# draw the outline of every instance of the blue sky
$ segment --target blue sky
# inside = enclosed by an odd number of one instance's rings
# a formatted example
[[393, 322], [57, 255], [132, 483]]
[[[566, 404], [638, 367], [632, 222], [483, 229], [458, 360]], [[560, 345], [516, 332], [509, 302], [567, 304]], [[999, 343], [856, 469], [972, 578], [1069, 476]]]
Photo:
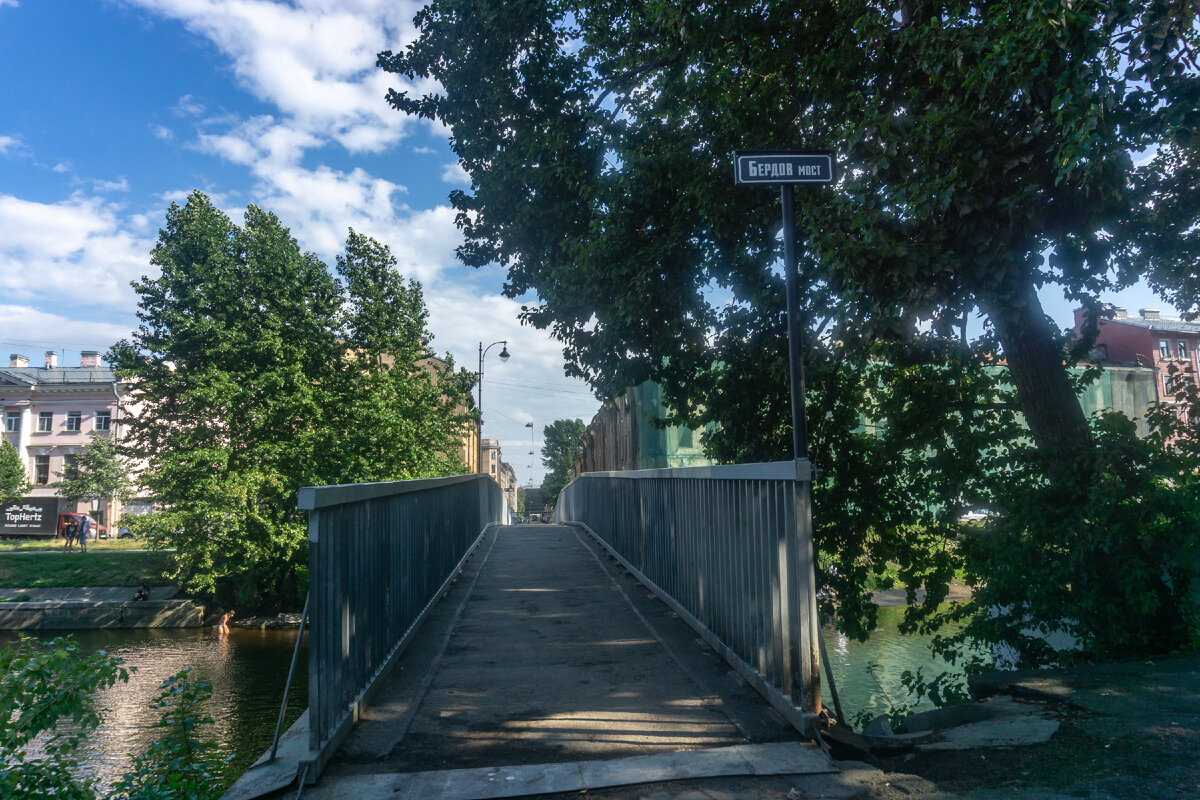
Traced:
[[465, 186], [441, 127], [405, 117], [384, 102], [385, 91], [401, 84], [373, 66], [377, 52], [409, 42], [417, 3], [388, 0], [319, 0], [291, 3], [245, 0], [0, 0], [0, 140], [0, 357], [20, 352], [39, 365], [46, 350], [57, 350], [68, 365], [85, 349], [104, 350], [135, 327], [136, 298], [128, 283], [151, 270], [147, 259], [168, 204], [198, 187], [237, 220], [250, 202], [276, 212], [302, 244], [332, 264], [350, 226], [390, 244], [404, 273], [424, 283], [436, 348], [475, 370], [478, 344], [507, 338], [512, 358], [502, 365], [491, 350], [485, 370], [485, 435], [499, 440], [520, 481], [540, 480], [542, 469], [530, 450], [529, 420], [538, 428], [559, 417], [590, 419], [599, 405], [582, 383], [563, 377], [560, 345], [517, 322], [520, 302], [501, 297], [502, 271], [467, 269], [456, 262], [452, 251], [460, 241], [447, 200], [448, 191]]
[[[149, 271], [148, 256], [168, 205], [198, 187], [235, 219], [250, 202], [276, 212], [304, 247], [332, 264], [350, 226], [390, 244], [405, 274], [423, 281], [437, 350], [451, 352], [461, 366], [476, 368], [478, 344], [507, 338], [513, 358], [502, 365], [492, 352], [485, 370], [485, 435], [499, 440], [521, 483], [542, 478], [525, 423], [534, 420], [537, 429], [559, 417], [590, 419], [599, 405], [582, 383], [563, 377], [560, 347], [545, 334], [518, 325], [519, 302], [501, 297], [502, 271], [469, 269], [457, 263], [452, 252], [460, 240], [446, 194], [465, 185], [441, 127], [394, 112], [383, 99], [388, 87], [407, 88], [373, 66], [378, 51], [403, 47], [414, 35], [411, 20], [421, 4], [400, 0], [0, 0], [0, 169], [0, 358], [20, 352], [39, 365], [45, 350], [60, 351], [66, 364], [76, 363], [80, 349], [104, 350], [135, 327], [136, 298], [128, 283]], [[1142, 285], [1108, 299], [1130, 308], [1165, 307]], [[1042, 299], [1060, 327], [1071, 325], [1070, 305], [1049, 288]]]

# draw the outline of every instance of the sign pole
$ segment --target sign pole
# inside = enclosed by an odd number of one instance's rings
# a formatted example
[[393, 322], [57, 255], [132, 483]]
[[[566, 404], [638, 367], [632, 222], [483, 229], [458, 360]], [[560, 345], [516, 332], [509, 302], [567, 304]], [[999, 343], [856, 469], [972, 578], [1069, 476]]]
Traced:
[[783, 220], [784, 264], [786, 283], [787, 315], [789, 348], [789, 365], [791, 385], [791, 406], [793, 425], [793, 459], [808, 459], [808, 449], [805, 404], [806, 385], [803, 358], [805, 329], [801, 314], [800, 291], [797, 263], [794, 200], [793, 184], [783, 183], [781, 189]]

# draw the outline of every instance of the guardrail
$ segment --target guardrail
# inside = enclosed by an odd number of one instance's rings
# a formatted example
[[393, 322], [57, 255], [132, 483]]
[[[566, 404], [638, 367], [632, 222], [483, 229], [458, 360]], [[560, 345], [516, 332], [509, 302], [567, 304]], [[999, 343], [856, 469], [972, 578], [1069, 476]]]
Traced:
[[368, 702], [437, 600], [443, 595], [490, 524], [507, 522], [508, 511], [501, 489], [488, 475], [472, 475], [367, 484], [301, 488], [298, 507], [309, 511], [310, 572], [309, 697], [309, 757], [301, 763], [301, 781], [314, 782]]
[[582, 524], [620, 562], [680, 615], [752, 685], [796, 727], [808, 733], [820, 708], [819, 649], [809, 499], [811, 468], [806, 459], [790, 462], [635, 471], [586, 473], [577, 477], [559, 496], [555, 519], [561, 522]]

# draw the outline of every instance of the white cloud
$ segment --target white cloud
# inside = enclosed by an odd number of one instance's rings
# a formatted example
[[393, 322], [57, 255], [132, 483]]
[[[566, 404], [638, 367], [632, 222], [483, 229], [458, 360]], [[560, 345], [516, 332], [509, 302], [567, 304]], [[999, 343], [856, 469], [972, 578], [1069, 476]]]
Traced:
[[0, 8], [7, 7], [11, 7], [15, 8], [18, 7], [18, 0], [0, 0]]
[[175, 134], [171, 129], [165, 126], [156, 124], [149, 127], [153, 135], [157, 138], [164, 141], [173, 141]]
[[196, 101], [192, 95], [187, 94], [180, 97], [176, 104], [172, 109], [177, 116], [184, 117], [196, 117], [201, 115], [206, 111], [206, 107], [202, 104]]
[[47, 349], [61, 349], [65, 344], [74, 349], [96, 350], [103, 352], [120, 339], [129, 337], [136, 322], [132, 317], [125, 323], [113, 323], [109, 314], [103, 320], [76, 313], [66, 307], [59, 307], [54, 313], [23, 305], [0, 304], [0, 328], [9, 338], [4, 341], [10, 347], [3, 352], [6, 357], [11, 351], [29, 357], [31, 366], [41, 366], [40, 354]]
[[[374, 66], [378, 51], [399, 48], [416, 34], [411, 21], [421, 4], [412, 0], [361, 0], [335, 3], [328, 0], [302, 0], [289, 4], [260, 0], [131, 0], [146, 9], [181, 22], [192, 32], [209, 40], [230, 59], [235, 77], [256, 97], [275, 106], [291, 127], [338, 143], [351, 152], [381, 152], [404, 136], [409, 121], [383, 101], [391, 86], [404, 87], [404, 82]], [[176, 111], [197, 117], [205, 109], [189, 95], [182, 97]]]
[[59, 174], [63, 174], [71, 171], [73, 167], [70, 161], [64, 161], [58, 163], [51, 167], [52, 171]]
[[471, 179], [467, 172], [466, 172], [458, 161], [444, 165], [441, 177], [442, 181], [447, 183], [459, 185], [471, 185]]
[[411, 149], [414, 154], [436, 154], [437, 152], [435, 149], [427, 146], [412, 147]]
[[56, 203], [40, 203], [0, 194], [0, 295], [7, 300], [47, 309], [68, 307], [130, 309], [135, 305], [129, 282], [147, 272], [152, 240], [132, 232], [120, 216], [120, 208], [99, 198], [77, 195]]
[[[0, 135], [0, 154], [7, 154], [10, 149], [15, 149], [21, 146], [21, 142], [19, 138], [5, 135]], [[0, 7], [3, 3], [3, 0], [0, 0]]]
[[93, 180], [92, 183], [94, 191], [99, 192], [127, 192], [131, 189], [126, 178], [122, 177], [119, 181], [115, 181]]

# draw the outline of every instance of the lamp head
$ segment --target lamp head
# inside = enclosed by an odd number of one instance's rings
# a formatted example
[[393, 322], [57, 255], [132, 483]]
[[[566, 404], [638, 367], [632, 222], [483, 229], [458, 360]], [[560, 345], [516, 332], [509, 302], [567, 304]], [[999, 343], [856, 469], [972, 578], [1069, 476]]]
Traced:
[[510, 355], [507, 349], [506, 341], [499, 355], [499, 357], [502, 362], [506, 362], [510, 357]]

